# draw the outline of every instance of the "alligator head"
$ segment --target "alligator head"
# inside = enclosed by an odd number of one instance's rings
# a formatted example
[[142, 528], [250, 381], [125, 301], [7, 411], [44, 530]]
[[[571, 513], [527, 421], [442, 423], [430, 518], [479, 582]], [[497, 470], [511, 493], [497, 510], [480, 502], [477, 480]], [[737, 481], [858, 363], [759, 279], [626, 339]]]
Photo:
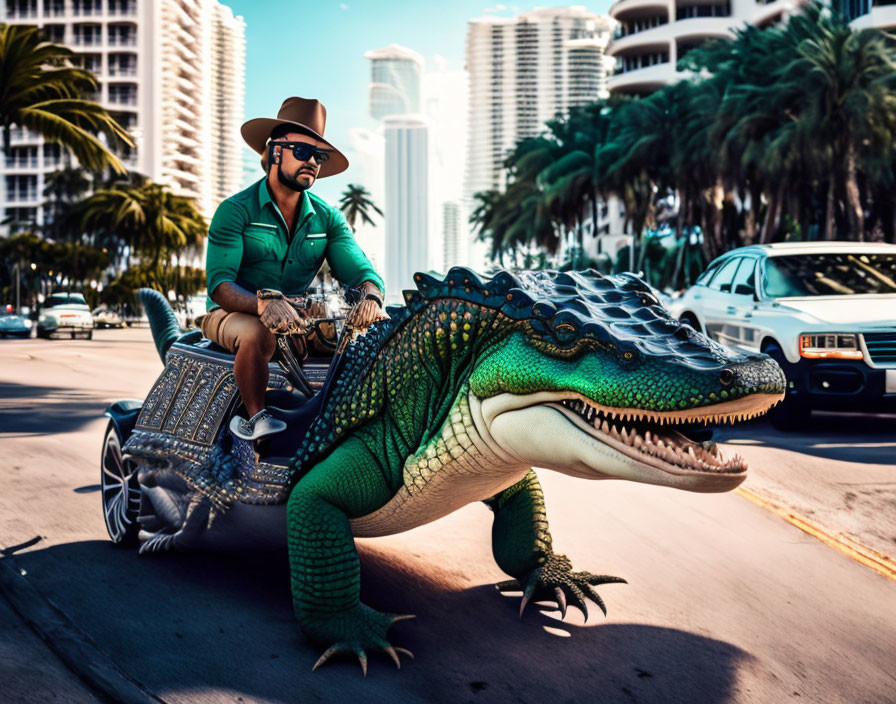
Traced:
[[549, 468], [582, 478], [619, 478], [704, 492], [732, 490], [746, 478], [747, 466], [741, 457], [725, 457], [713, 443], [699, 440], [705, 426], [742, 420], [762, 414], [784, 397], [785, 377], [776, 363], [765, 355], [739, 353], [719, 345], [670, 316], [644, 281], [631, 274], [605, 276], [593, 271], [561, 273], [545, 271], [523, 273], [509, 290], [496, 279], [482, 284], [473, 274], [467, 280], [469, 286], [508, 290], [500, 312], [514, 320], [510, 331], [479, 357], [469, 378], [471, 407], [490, 443], [525, 464]]

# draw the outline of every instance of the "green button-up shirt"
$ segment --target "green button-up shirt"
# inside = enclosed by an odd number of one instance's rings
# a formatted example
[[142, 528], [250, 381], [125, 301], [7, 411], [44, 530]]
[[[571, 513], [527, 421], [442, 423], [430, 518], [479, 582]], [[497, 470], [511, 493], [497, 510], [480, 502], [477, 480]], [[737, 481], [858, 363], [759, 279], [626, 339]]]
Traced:
[[[342, 284], [354, 287], [369, 280], [384, 290], [383, 281], [356, 242], [342, 212], [307, 191], [300, 196], [298, 217], [293, 237], [289, 237], [285, 221], [269, 192], [265, 177], [252, 186], [222, 202], [217, 209], [209, 227], [206, 267], [208, 291], [210, 296], [218, 285], [224, 282], [232, 282], [251, 292], [264, 288], [277, 289], [290, 296], [303, 295], [326, 258], [333, 274]], [[209, 296], [208, 310], [217, 307]]]

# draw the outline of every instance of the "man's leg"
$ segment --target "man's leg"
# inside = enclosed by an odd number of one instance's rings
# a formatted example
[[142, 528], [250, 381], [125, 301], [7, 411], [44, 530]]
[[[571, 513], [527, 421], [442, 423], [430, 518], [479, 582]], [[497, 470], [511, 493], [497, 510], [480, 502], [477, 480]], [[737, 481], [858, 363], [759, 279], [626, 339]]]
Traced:
[[253, 417], [264, 408], [264, 397], [269, 377], [268, 364], [272, 357], [276, 348], [275, 335], [262, 325], [258, 317], [243, 313], [228, 313], [219, 308], [206, 315], [202, 322], [202, 331], [205, 336], [235, 354], [234, 375], [249, 418]]
[[265, 408], [264, 398], [269, 378], [269, 364], [276, 348], [275, 335], [264, 327], [256, 317], [245, 315], [254, 322], [241, 322], [236, 345], [234, 375], [249, 417], [250, 419]]

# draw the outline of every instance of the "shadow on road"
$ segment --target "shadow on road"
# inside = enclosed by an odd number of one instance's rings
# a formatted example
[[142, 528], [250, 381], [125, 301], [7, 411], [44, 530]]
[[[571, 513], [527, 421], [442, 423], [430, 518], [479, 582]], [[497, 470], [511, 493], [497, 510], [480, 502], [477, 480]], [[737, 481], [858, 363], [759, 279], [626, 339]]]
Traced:
[[[606, 623], [600, 613], [592, 613], [593, 628], [565, 624], [532, 609], [522, 621], [517, 618], [518, 600], [500, 597], [490, 585], [457, 588], [458, 576], [408, 554], [391, 554], [368, 543], [361, 546], [363, 600], [385, 611], [416, 614], [419, 618], [396, 625], [390, 633], [394, 644], [411, 649], [417, 657], [398, 672], [385, 656], [372, 655], [367, 679], [362, 678], [357, 663], [337, 662], [310, 673], [322, 649], [303, 640], [292, 615], [286, 554], [231, 556], [173, 554], [144, 558], [101, 541], [68, 544], [16, 554], [16, 566], [26, 571], [29, 580], [130, 675], [164, 700], [166, 693], [226, 692], [229, 700], [297, 701], [558, 702], [730, 702], [738, 669], [752, 657], [733, 645], [680, 630], [639, 624]], [[610, 608], [622, 608], [624, 588], [614, 585], [602, 589]], [[571, 636], [561, 638], [545, 631], [546, 626], [559, 627]]]
[[893, 464], [896, 451], [896, 416], [864, 414], [836, 414], [814, 412], [805, 427], [797, 431], [788, 432], [777, 430], [767, 421], [761, 420], [743, 423], [733, 427], [719, 427], [714, 434], [714, 440], [733, 445], [761, 445], [789, 450], [831, 460], [868, 464]]
[[100, 417], [109, 404], [101, 398], [92, 394], [70, 389], [2, 382], [0, 386], [0, 428], [4, 434], [56, 434], [74, 431]]

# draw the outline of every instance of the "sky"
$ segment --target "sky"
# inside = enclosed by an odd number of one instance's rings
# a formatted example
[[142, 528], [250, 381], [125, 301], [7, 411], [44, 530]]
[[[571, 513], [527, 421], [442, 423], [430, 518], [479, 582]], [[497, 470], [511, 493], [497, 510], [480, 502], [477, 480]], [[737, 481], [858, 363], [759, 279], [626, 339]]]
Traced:
[[[326, 138], [340, 149], [348, 144], [348, 129], [360, 127], [374, 129], [377, 123], [368, 115], [369, 61], [363, 58], [364, 52], [397, 43], [424, 55], [427, 70], [434, 68], [437, 56], [444, 59], [448, 70], [463, 69], [467, 21], [488, 15], [512, 17], [537, 7], [553, 7], [583, 4], [592, 12], [605, 15], [612, 3], [608, 0], [582, 3], [542, 0], [532, 5], [486, 5], [480, 0], [414, 0], [399, 2], [388, 0], [262, 0], [221, 0], [246, 21], [246, 91], [245, 118], [275, 117], [284, 98], [296, 95], [320, 100], [327, 109]], [[347, 172], [319, 181], [313, 190], [333, 204], [346, 185], [358, 181], [350, 167]], [[259, 166], [257, 176], [263, 175]]]

